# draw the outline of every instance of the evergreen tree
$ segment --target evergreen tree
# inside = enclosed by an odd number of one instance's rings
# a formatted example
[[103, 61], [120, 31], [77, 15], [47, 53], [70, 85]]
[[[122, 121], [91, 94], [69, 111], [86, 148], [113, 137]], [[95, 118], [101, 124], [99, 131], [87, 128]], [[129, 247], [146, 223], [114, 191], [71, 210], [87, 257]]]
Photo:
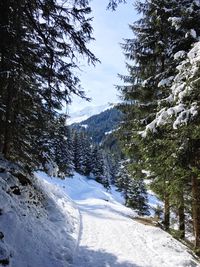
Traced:
[[[191, 203], [191, 208], [193, 216], [193, 220], [195, 237], [195, 247], [199, 248], [200, 244], [200, 216], [199, 198], [197, 196], [200, 188], [197, 177], [198, 169], [197, 159], [199, 154], [199, 138], [198, 134], [199, 130], [198, 105], [199, 99], [197, 91], [199, 81], [198, 72], [198, 63], [199, 45], [198, 43], [189, 51], [199, 35], [200, 4], [195, 1], [185, 1], [180, 8], [182, 16], [171, 19], [172, 25], [173, 26], [184, 34], [186, 38], [184, 41], [177, 42], [175, 43], [177, 51], [174, 56], [174, 57], [179, 64], [177, 68], [178, 72], [174, 79], [169, 96], [162, 103], [167, 103], [164, 108], [160, 109], [155, 118], [150, 124], [155, 126], [153, 127], [146, 126], [145, 135], [150, 129], [155, 132], [163, 132], [162, 138], [164, 143], [166, 139], [166, 135], [170, 133], [173, 135], [174, 143], [179, 144], [175, 146], [171, 144], [174, 149], [172, 162], [176, 162], [178, 158], [178, 164], [172, 169], [173, 180], [170, 187], [171, 194], [171, 198], [177, 202], [178, 201], [180, 229], [183, 233], [182, 235], [184, 238], [184, 232], [185, 228], [184, 223], [184, 212], [185, 194], [183, 193], [187, 191], [187, 195], [192, 195], [193, 200]], [[166, 171], [170, 169], [172, 165], [166, 166]], [[169, 147], [165, 147], [169, 152]], [[197, 171], [193, 172], [194, 168]]]
[[65, 120], [66, 120], [65, 116], [60, 116], [58, 119], [58, 123], [57, 130], [51, 138], [52, 148], [53, 153], [52, 157], [58, 167], [58, 176], [62, 178], [72, 175], [73, 170], [72, 145], [71, 143], [69, 130], [65, 124]]
[[74, 158], [74, 165], [75, 171], [76, 171], [81, 174], [83, 174], [83, 170], [84, 158], [83, 152], [82, 139], [80, 138], [80, 134], [79, 132], [75, 132], [74, 135], [73, 141], [73, 145], [74, 151], [73, 150]]
[[67, 171], [66, 169], [67, 173], [66, 175], [68, 176], [72, 176], [73, 175], [74, 167], [73, 159], [74, 161], [73, 146], [72, 132], [70, 128], [71, 127], [66, 126], [66, 139], [67, 143], [66, 154], [67, 152], [66, 163], [65, 161], [67, 169]]
[[[180, 226], [184, 232], [184, 205], [185, 195], [191, 183], [189, 168], [191, 162], [186, 166], [188, 160], [185, 152], [194, 151], [193, 144], [197, 149], [198, 145], [198, 141], [192, 141], [191, 131], [187, 128], [187, 134], [181, 131], [177, 132], [166, 122], [175, 116], [178, 115], [174, 123], [175, 129], [179, 122], [184, 123], [188, 118], [193, 116], [192, 112], [196, 113], [196, 104], [190, 99], [188, 103], [192, 104], [189, 111], [180, 101], [176, 103], [175, 107], [171, 108], [172, 104], [177, 97], [170, 92], [180, 93], [180, 97], [185, 97], [182, 91], [182, 87], [188, 79], [188, 76], [182, 76], [182, 80], [176, 90], [172, 81], [177, 81], [177, 76], [180, 69], [181, 63], [195, 41], [197, 41], [199, 34], [199, 26], [200, 6], [198, 1], [169, 1], [150, 0], [152, 1], [137, 2], [137, 10], [142, 14], [142, 18], [131, 27], [136, 37], [126, 41], [123, 47], [127, 59], [135, 61], [134, 67], [127, 63], [129, 75], [120, 77], [129, 85], [119, 87], [124, 102], [120, 107], [125, 114], [125, 122], [121, 128], [122, 136], [122, 142], [126, 152], [132, 158], [134, 176], [139, 170], [140, 176], [142, 168], [150, 171], [153, 181], [153, 187], [162, 197], [165, 202], [165, 228], [169, 229], [169, 207], [178, 202], [180, 222]], [[195, 188], [198, 189], [198, 186], [195, 179]], [[199, 232], [197, 225], [195, 232]], [[195, 156], [191, 156], [192, 162]], [[188, 74], [188, 67], [185, 72]], [[197, 208], [197, 202], [194, 201]], [[198, 154], [196, 151], [193, 155]], [[180, 146], [182, 150], [180, 154]]]
[[89, 176], [92, 170], [92, 144], [91, 140], [86, 136], [88, 135], [83, 134], [81, 135], [82, 143], [82, 148], [84, 157], [83, 160], [83, 174], [87, 176]]
[[104, 169], [105, 175], [108, 179], [108, 181], [110, 185], [113, 184], [114, 186], [115, 182], [115, 179], [118, 172], [119, 164], [119, 162], [109, 150], [103, 150], [104, 164]]
[[125, 204], [127, 204], [128, 198], [128, 189], [130, 181], [130, 173], [129, 175], [127, 168], [126, 170], [125, 163], [127, 162], [122, 162], [124, 161], [120, 162], [120, 165], [119, 170], [116, 176], [115, 185], [117, 186], [118, 190], [118, 191], [122, 192], [125, 199]]
[[41, 153], [40, 148], [43, 146], [37, 146], [38, 140], [45, 140], [53, 127], [54, 123], [57, 123], [57, 110], [61, 110], [63, 101], [69, 103], [72, 94], [76, 94], [84, 98], [84, 93], [80, 87], [78, 77], [74, 75], [74, 71], [77, 67], [77, 59], [80, 55], [85, 56], [91, 64], [96, 62], [95, 56], [90, 52], [86, 46], [88, 42], [92, 39], [91, 35], [92, 31], [90, 20], [87, 16], [90, 12], [87, 1], [61, 1], [33, 0], [7, 1], [3, 0], [0, 4], [0, 33], [1, 37], [0, 52], [0, 150], [5, 157], [21, 163], [31, 169], [39, 166], [38, 158]]
[[100, 183], [101, 183], [107, 188], [109, 187], [109, 183], [108, 178], [106, 175], [105, 170], [105, 164], [104, 160], [103, 153], [97, 146], [94, 146], [92, 153], [92, 166], [91, 175], [94, 176], [95, 180]]
[[148, 201], [146, 188], [143, 179], [138, 179], [134, 174], [132, 177], [129, 167], [131, 167], [130, 162], [129, 160], [125, 160], [121, 162], [121, 164], [120, 169], [117, 175], [116, 181], [116, 185], [118, 188], [118, 190], [122, 192], [124, 196], [126, 205], [136, 210], [137, 210], [139, 215], [149, 215], [148, 207], [147, 202]]
[[93, 149], [92, 154], [92, 174], [95, 178], [97, 182], [101, 182], [101, 178], [104, 173], [104, 166], [103, 157], [99, 150], [97, 146], [96, 145]]

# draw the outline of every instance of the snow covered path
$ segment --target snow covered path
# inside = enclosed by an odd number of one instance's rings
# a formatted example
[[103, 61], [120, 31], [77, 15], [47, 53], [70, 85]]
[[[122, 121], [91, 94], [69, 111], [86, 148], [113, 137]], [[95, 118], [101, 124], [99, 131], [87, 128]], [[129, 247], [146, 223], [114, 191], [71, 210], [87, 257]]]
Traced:
[[80, 229], [77, 241], [78, 245], [75, 251], [73, 249], [73, 263], [68, 262], [70, 267], [200, 267], [200, 266], [188, 251], [186, 247], [171, 237], [170, 235], [158, 228], [141, 224], [130, 218], [136, 216], [135, 212], [123, 205], [123, 200], [119, 193], [112, 188], [112, 192], [107, 192], [105, 188], [93, 180], [89, 180], [85, 177], [75, 173], [74, 178], [67, 178], [64, 180], [53, 178], [40, 174], [41, 178], [47, 180], [50, 184], [61, 189], [59, 196], [63, 194], [62, 198], [70, 196], [74, 201], [79, 209], [79, 216], [77, 212], [77, 225], [76, 229]]
[[[79, 204], [81, 215], [81, 236], [78, 253], [78, 257], [75, 259], [74, 266], [79, 267], [91, 267], [95, 266], [97, 267], [132, 266], [138, 267], [141, 266], [154, 266], [149, 263], [148, 255], [148, 248], [146, 248], [141, 237], [137, 234], [137, 228], [135, 223], [123, 216], [112, 211], [109, 211], [110, 208], [106, 205], [107, 203], [93, 207], [83, 202]], [[136, 239], [132, 239], [133, 235]]]
[[81, 219], [79, 247], [74, 262], [73, 267], [191, 267], [198, 266], [187, 251], [185, 247], [159, 228], [144, 225], [134, 221], [126, 215], [135, 215], [132, 211], [119, 203], [116, 199], [117, 195], [111, 195], [104, 189], [94, 181], [86, 181], [83, 179], [79, 179], [80, 184], [77, 185], [78, 194], [73, 192], [71, 196], [76, 202], [80, 211]]
[[102, 201], [97, 204], [95, 203], [92, 205], [86, 201], [80, 201], [79, 206], [81, 214], [81, 235], [77, 257], [74, 262], [74, 267], [155, 267], [169, 267], [198, 266], [190, 261], [191, 257], [189, 254], [189, 260], [187, 253], [179, 243], [174, 240], [170, 236], [159, 229], [137, 223], [130, 219], [111, 209], [110, 205]]

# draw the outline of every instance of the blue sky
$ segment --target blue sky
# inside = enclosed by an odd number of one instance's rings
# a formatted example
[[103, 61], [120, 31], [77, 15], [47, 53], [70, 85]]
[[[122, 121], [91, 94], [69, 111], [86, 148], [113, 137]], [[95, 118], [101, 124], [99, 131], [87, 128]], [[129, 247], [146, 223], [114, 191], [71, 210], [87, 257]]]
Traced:
[[70, 113], [91, 105], [102, 105], [111, 102], [111, 103], [119, 101], [118, 93], [113, 85], [122, 83], [117, 76], [118, 73], [122, 74], [126, 74], [125, 63], [125, 59], [122, 51], [120, 45], [123, 41], [123, 38], [132, 38], [132, 33], [128, 25], [133, 23], [137, 18], [137, 14], [134, 7], [131, 3], [119, 5], [116, 11], [105, 10], [108, 0], [92, 0], [91, 2], [93, 21], [92, 25], [95, 33], [93, 35], [96, 40], [90, 43], [89, 47], [94, 54], [100, 59], [101, 63], [96, 65], [96, 67], [86, 65], [86, 63], [81, 65], [81, 72], [79, 75], [82, 85], [86, 92], [87, 96], [92, 98], [92, 101], [88, 103], [76, 97], [73, 98], [73, 102], [69, 109]]

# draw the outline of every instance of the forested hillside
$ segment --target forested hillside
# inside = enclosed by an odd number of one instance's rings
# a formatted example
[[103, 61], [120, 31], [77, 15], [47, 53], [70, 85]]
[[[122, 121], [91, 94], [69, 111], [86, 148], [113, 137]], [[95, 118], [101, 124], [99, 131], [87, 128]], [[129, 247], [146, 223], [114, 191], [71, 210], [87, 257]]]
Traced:
[[[119, 130], [123, 121], [123, 113], [115, 108], [111, 108], [99, 114], [92, 116], [86, 120], [79, 123], [72, 124], [71, 128], [75, 131], [78, 137], [80, 150], [79, 154], [81, 155], [77, 161], [79, 164], [83, 161], [83, 168], [75, 166], [74, 170], [81, 174], [84, 174], [90, 177], [94, 177], [99, 182], [108, 188], [110, 185], [114, 184], [122, 194], [125, 199], [125, 205], [126, 205], [138, 211], [142, 215], [149, 215], [149, 211], [147, 189], [143, 180], [139, 180], [126, 170], [130, 164], [130, 158], [124, 152], [119, 140]], [[85, 147], [84, 137], [87, 137], [89, 147], [95, 147], [93, 153], [91, 148]], [[88, 172], [84, 172], [84, 162], [88, 162], [90, 167], [87, 168]], [[96, 170], [92, 171], [96, 163], [97, 174]], [[95, 154], [97, 154], [97, 159], [93, 158]]]
[[95, 179], [100, 182], [106, 187], [115, 182], [115, 178], [119, 168], [119, 162], [122, 156], [121, 148], [119, 146], [115, 132], [119, 126], [122, 119], [122, 113], [114, 108], [112, 108], [92, 116], [86, 120], [70, 125], [68, 129], [71, 129], [72, 135], [72, 139], [74, 158], [74, 165], [73, 170], [81, 174], [83, 174]]
[[110, 134], [113, 131], [117, 130], [123, 118], [123, 116], [121, 112], [115, 108], [111, 108], [104, 111], [99, 114], [91, 116], [91, 117], [86, 120], [81, 121], [80, 123], [76, 123], [72, 125], [73, 128], [85, 132], [92, 140], [94, 142], [99, 144], [105, 139], [106, 135]]

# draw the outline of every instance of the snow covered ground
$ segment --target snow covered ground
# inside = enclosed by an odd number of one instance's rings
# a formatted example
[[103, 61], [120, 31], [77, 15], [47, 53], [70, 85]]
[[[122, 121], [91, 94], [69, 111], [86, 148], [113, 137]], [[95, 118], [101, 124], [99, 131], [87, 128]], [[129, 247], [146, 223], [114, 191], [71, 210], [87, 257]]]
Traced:
[[123, 205], [123, 198], [113, 187], [110, 193], [101, 185], [78, 174], [71, 178], [62, 179], [52, 178], [41, 172], [36, 173], [36, 178], [29, 183], [15, 166], [10, 165], [0, 160], [0, 264], [11, 267], [195, 267], [199, 266], [185, 246], [175, 240], [168, 234], [157, 228], [143, 225], [131, 219], [138, 214]]
[[74, 258], [73, 267], [191, 267], [200, 266], [188, 251], [186, 247], [171, 237], [170, 235], [158, 228], [141, 224], [129, 218], [138, 214], [123, 205], [123, 198], [113, 188], [111, 192], [107, 192], [105, 188], [101, 185], [80, 175], [76, 174], [74, 178], [70, 178], [63, 180], [59, 180], [49, 177], [42, 173], [38, 173], [38, 176], [46, 181], [59, 187], [76, 202], [80, 213], [80, 231], [78, 239], [78, 246]]
[[23, 176], [21, 169], [17, 169], [16, 166], [4, 161], [0, 160], [0, 266], [25, 267], [67, 267], [72, 260], [76, 249], [79, 231], [79, 212], [77, 208], [67, 195], [63, 193], [61, 189], [49, 183], [42, 179], [38, 181], [32, 177]]

